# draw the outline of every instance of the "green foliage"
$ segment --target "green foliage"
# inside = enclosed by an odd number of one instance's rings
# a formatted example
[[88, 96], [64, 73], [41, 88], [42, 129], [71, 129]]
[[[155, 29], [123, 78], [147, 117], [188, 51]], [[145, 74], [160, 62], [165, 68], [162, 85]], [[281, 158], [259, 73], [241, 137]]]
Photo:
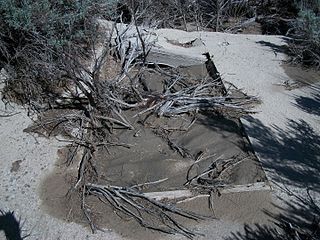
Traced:
[[72, 65], [73, 60], [85, 57], [88, 52], [89, 45], [94, 40], [97, 33], [97, 28], [95, 19], [100, 13], [98, 7], [101, 2], [109, 2], [100, 0], [40, 0], [36, 1], [30, 0], [0, 0], [0, 68], [5, 67], [11, 77], [6, 83], [6, 90], [22, 94], [22, 98], [27, 100], [38, 99], [44, 100], [48, 97], [48, 93], [67, 75], [69, 69]]
[[1, 26], [4, 31], [3, 33], [9, 33], [13, 31], [19, 31], [33, 35], [39, 35], [44, 38], [46, 38], [49, 44], [59, 46], [67, 44], [70, 41], [80, 41], [84, 39], [85, 33], [85, 25], [86, 17], [89, 13], [91, 1], [87, 0], [83, 1], [65, 1], [61, 0], [57, 1], [44, 0], [40, 1], [24, 0], [2, 0], [0, 4], [1, 22]]
[[300, 1], [297, 1], [297, 5], [298, 5], [300, 9], [297, 21], [296, 28], [296, 34], [294, 42], [291, 45], [291, 51], [295, 57], [296, 60], [305, 64], [320, 67], [320, 0], [304, 0]]
[[298, 23], [299, 29], [303, 31], [307, 38], [311, 40], [320, 40], [320, 16], [316, 14], [313, 10], [309, 9], [304, 9], [299, 12], [299, 16]]

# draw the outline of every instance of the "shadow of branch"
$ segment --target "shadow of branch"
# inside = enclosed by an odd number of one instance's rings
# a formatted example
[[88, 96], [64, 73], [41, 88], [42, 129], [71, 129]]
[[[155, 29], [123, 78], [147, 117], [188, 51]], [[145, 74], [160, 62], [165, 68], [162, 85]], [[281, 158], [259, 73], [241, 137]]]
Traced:
[[311, 114], [318, 116], [320, 116], [320, 95], [318, 92], [314, 92], [310, 97], [298, 96], [296, 96], [294, 105], [305, 112]]
[[291, 200], [283, 200], [284, 206], [274, 206], [280, 210], [280, 214], [275, 214], [270, 212], [266, 212], [273, 220], [274, 226], [261, 225], [257, 224], [253, 226], [245, 225], [243, 231], [233, 233], [224, 240], [316, 240], [320, 239], [320, 209], [311, 196], [308, 190], [307, 193], [303, 196], [287, 192], [291, 196]]
[[4, 231], [4, 233], [6, 237], [7, 240], [21, 240], [29, 236], [30, 235], [22, 237], [21, 234], [22, 234], [22, 230], [20, 220], [18, 220], [15, 216], [13, 211], [5, 212], [1, 210], [0, 211], [0, 231]]
[[272, 178], [277, 182], [281, 182], [288, 185], [305, 188], [308, 186], [318, 190], [320, 193], [320, 177], [319, 173], [320, 169], [320, 138], [313, 128], [305, 120], [288, 120], [286, 129], [283, 129], [277, 126], [267, 127], [259, 120], [250, 116], [245, 118], [249, 123], [246, 130], [252, 138], [256, 139], [254, 145], [255, 150], [261, 158], [265, 159], [263, 164], [266, 170], [272, 174]]

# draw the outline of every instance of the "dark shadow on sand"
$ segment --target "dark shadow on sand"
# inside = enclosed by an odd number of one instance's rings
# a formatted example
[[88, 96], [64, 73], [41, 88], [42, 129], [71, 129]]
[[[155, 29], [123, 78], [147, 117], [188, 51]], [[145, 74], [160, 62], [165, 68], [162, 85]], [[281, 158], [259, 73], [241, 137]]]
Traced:
[[211, 130], [217, 132], [227, 132], [235, 134], [238, 138], [238, 141], [234, 142], [234, 143], [244, 151], [246, 152], [250, 152], [254, 153], [249, 141], [245, 141], [247, 138], [246, 132], [243, 128], [242, 124], [239, 119], [235, 118], [236, 119], [230, 119], [225, 117], [221, 115], [209, 114], [204, 114], [205, 118], [198, 121], [202, 124]]
[[238, 121], [236, 118], [235, 120], [229, 119], [221, 115], [219, 116], [213, 114], [205, 113], [204, 114], [205, 118], [201, 119], [199, 119], [199, 122], [205, 126], [213, 130], [214, 131], [223, 131], [235, 133], [240, 136], [242, 136], [241, 131], [241, 130], [239, 127]]
[[263, 225], [256, 224], [255, 226], [251, 226], [246, 224], [245, 226], [244, 224], [244, 228], [243, 232], [234, 232], [230, 234], [232, 235], [226, 238], [224, 239], [226, 240], [279, 240], [277, 229]]
[[304, 111], [310, 114], [317, 115], [315, 116], [320, 116], [320, 93], [318, 92], [313, 92], [310, 97], [298, 96], [295, 99], [296, 103], [294, 103], [295, 106]]
[[320, 209], [311, 196], [309, 191], [306, 191], [304, 195], [298, 195], [283, 189], [290, 196], [290, 200], [279, 199], [285, 203], [282, 207], [274, 205], [280, 212], [280, 214], [276, 214], [268, 212], [265, 213], [270, 216], [274, 225], [269, 225], [269, 226], [257, 224], [253, 226], [245, 225], [243, 231], [234, 232], [224, 240], [313, 240], [320, 239]]
[[14, 216], [14, 212], [4, 212], [0, 210], [0, 231], [4, 231], [5, 235], [7, 240], [20, 240], [24, 239], [21, 235], [21, 230], [20, 221]]
[[[284, 44], [285, 45], [279, 45], [266, 41], [260, 40], [262, 41], [257, 41], [256, 43], [261, 45], [267, 47], [271, 48], [274, 53], [283, 53], [289, 55], [290, 53], [288, 46]], [[288, 40], [286, 38], [282, 38], [286, 41]]]
[[246, 126], [246, 132], [253, 138], [257, 140], [253, 147], [260, 157], [266, 159], [263, 164], [267, 171], [276, 172], [273, 176], [275, 181], [284, 183], [284, 184], [303, 188], [310, 187], [320, 193], [320, 138], [309, 124], [303, 120], [288, 120], [286, 131], [276, 126], [270, 128], [263, 125], [261, 121], [250, 116], [245, 119], [250, 122], [250, 126]]

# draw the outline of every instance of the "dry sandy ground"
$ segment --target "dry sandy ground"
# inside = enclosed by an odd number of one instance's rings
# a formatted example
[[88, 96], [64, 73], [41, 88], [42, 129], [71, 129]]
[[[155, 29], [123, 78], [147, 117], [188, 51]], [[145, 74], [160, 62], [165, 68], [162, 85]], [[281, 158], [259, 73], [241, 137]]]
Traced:
[[[283, 38], [275, 36], [234, 35], [218, 33], [189, 33], [173, 30], [157, 30], [159, 50], [164, 57], [161, 62], [170, 64], [189, 65], [205, 61], [202, 53], [208, 51], [215, 56], [216, 65], [226, 80], [231, 82], [237, 86], [245, 89], [248, 93], [260, 96], [263, 102], [258, 108], [259, 113], [243, 120], [244, 126], [263, 165], [269, 178], [276, 184], [284, 184], [290, 189], [302, 194], [307, 186], [312, 187], [316, 199], [320, 192], [319, 183], [319, 137], [320, 133], [319, 106], [319, 90], [310, 86], [288, 91], [281, 86], [276, 85], [290, 79], [282, 66], [282, 61], [286, 56], [280, 52], [285, 41]], [[22, 131], [32, 123], [25, 110], [16, 107], [5, 110], [1, 101], [0, 111], [15, 112], [21, 112], [13, 117], [0, 117], [0, 126], [1, 143], [0, 152], [0, 174], [1, 178], [0, 191], [0, 209], [15, 211], [16, 216], [21, 217], [23, 228], [32, 234], [28, 239], [158, 239], [181, 239], [181, 236], [170, 236], [150, 233], [136, 226], [131, 233], [125, 232], [121, 234], [116, 230], [108, 230], [92, 235], [88, 229], [78, 224], [66, 222], [50, 216], [43, 207], [39, 194], [43, 180], [53, 171], [58, 158], [57, 151], [63, 145], [57, 141], [33, 136]], [[197, 230], [203, 231], [206, 235], [203, 239], [226, 239], [230, 240], [247, 239], [245, 234], [250, 232], [250, 227], [244, 228], [244, 223], [250, 223], [269, 224], [270, 219], [263, 213], [264, 209], [277, 212], [271, 205], [271, 196], [269, 191], [260, 191], [240, 194], [232, 193], [216, 201], [228, 211], [216, 213], [221, 219], [201, 223], [194, 226]], [[166, 38], [173, 40], [188, 41], [197, 38], [201, 39], [195, 47], [185, 48], [168, 43]], [[274, 198], [273, 201], [278, 205], [286, 207], [285, 203]], [[277, 189], [276, 194], [290, 200], [287, 196]], [[158, 60], [160, 53], [154, 53]], [[244, 207], [249, 202], [254, 204]], [[251, 239], [264, 239], [259, 237]]]
[[[170, 52], [170, 55], [177, 54], [179, 59], [187, 59], [181, 63], [188, 65], [190, 61], [204, 61], [200, 53], [209, 52], [215, 56], [214, 60], [224, 79], [243, 89], [249, 94], [259, 96], [263, 102], [257, 109], [258, 113], [243, 119], [244, 126], [256, 152], [268, 173], [268, 177], [280, 184], [285, 184], [301, 190], [307, 186], [318, 192], [320, 191], [320, 177], [318, 176], [320, 156], [319, 136], [320, 132], [319, 103], [320, 74], [315, 72], [286, 66], [282, 61], [286, 59], [285, 50], [286, 41], [285, 37], [250, 35], [235, 35], [219, 33], [209, 33], [205, 32], [199, 33], [187, 33], [174, 30], [158, 30], [158, 50], [163, 56]], [[167, 39], [186, 42], [196, 38], [202, 40], [195, 47], [189, 48], [178, 47], [168, 43]], [[292, 80], [303, 82], [305, 86], [289, 91], [281, 85], [285, 82], [292, 82]], [[170, 64], [178, 62], [169, 60]]]
[[[200, 53], [209, 52], [215, 56], [214, 60], [225, 81], [228, 81], [243, 89], [249, 94], [261, 97], [262, 103], [257, 109], [258, 113], [242, 119], [243, 125], [256, 153], [265, 169], [267, 176], [272, 183], [274, 188], [275, 203], [277, 207], [285, 211], [293, 219], [306, 219], [305, 213], [310, 216], [312, 211], [305, 205], [293, 206], [294, 199], [285, 192], [289, 191], [297, 196], [306, 197], [307, 188], [310, 190], [310, 194], [316, 204], [320, 204], [320, 178], [319, 174], [320, 166], [320, 94], [320, 74], [310, 70], [286, 66], [283, 62], [286, 58], [285, 52], [286, 38], [278, 36], [240, 35], [233, 35], [220, 33], [196, 32], [188, 33], [172, 30], [158, 30], [158, 49], [153, 53], [155, 57], [159, 51], [161, 57], [160, 62], [174, 65], [178, 62], [187, 65], [192, 64], [196, 61], [204, 61]], [[194, 47], [186, 48], [175, 46], [169, 42], [177, 41], [181, 43], [190, 41], [198, 38]], [[300, 82], [301, 87], [289, 91], [282, 85], [287, 82], [292, 84], [292, 81]], [[261, 235], [253, 239], [263, 239]]]

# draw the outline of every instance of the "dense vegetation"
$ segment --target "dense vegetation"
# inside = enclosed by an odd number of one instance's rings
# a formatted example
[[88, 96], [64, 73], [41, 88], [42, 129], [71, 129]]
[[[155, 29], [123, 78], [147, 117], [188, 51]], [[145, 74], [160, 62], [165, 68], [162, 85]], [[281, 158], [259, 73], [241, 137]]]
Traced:
[[28, 0], [1, 0], [0, 5], [0, 68], [5, 67], [10, 77], [6, 83], [5, 92], [10, 94], [17, 101], [24, 103], [36, 100], [41, 102], [46, 101], [50, 101], [52, 96], [56, 94], [55, 87], [60, 84], [65, 84], [69, 77], [71, 68], [76, 72], [77, 64], [80, 59], [88, 57], [90, 53], [90, 47], [96, 39], [97, 35], [97, 27], [95, 19], [102, 11], [107, 12], [108, 8], [98, 0], [93, 1], [89, 0], [78, 1], [76, 0], [65, 1], [47, 0], [36, 1]]
[[296, 32], [293, 38], [293, 42], [290, 46], [291, 52], [295, 59], [307, 65], [312, 65], [320, 68], [320, 0], [314, 0], [312, 1], [299, 1], [298, 5], [300, 10], [298, 16], [297, 20], [295, 22]]

